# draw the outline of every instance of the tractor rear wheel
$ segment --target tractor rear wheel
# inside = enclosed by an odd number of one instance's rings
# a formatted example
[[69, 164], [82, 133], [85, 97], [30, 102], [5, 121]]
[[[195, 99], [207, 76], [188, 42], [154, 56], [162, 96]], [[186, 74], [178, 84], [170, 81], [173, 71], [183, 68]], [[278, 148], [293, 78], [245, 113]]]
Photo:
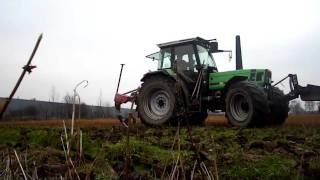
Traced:
[[267, 96], [263, 89], [252, 82], [246, 81], [241, 81], [232, 85], [229, 89], [227, 93], [225, 102], [226, 104], [226, 115], [230, 124], [234, 126], [242, 127], [253, 126], [261, 126], [265, 124], [265, 118], [269, 112], [268, 102], [267, 100]]
[[143, 83], [137, 98], [137, 110], [140, 118], [143, 123], [147, 125], [154, 126], [159, 126], [167, 123], [171, 120], [175, 118], [179, 107], [178, 104], [178, 97], [175, 92], [175, 82], [171, 79], [160, 76], [156, 76], [148, 79]]
[[284, 123], [288, 116], [289, 108], [289, 101], [287, 101], [284, 97], [284, 93], [279, 88], [275, 87], [271, 87], [269, 94], [269, 100], [271, 101], [270, 108], [270, 112], [268, 124], [273, 125], [280, 125]]

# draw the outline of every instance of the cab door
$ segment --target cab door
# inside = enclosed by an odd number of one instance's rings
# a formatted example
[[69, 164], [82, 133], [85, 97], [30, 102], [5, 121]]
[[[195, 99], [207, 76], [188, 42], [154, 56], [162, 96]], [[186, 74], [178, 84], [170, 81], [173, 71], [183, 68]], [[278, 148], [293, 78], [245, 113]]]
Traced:
[[189, 45], [183, 45], [174, 47], [173, 52], [174, 53], [173, 60], [173, 68], [180, 78], [184, 80], [188, 85], [189, 87], [190, 85], [193, 87], [197, 79], [198, 72], [196, 68], [196, 59], [194, 46], [191, 44], [187, 44]]

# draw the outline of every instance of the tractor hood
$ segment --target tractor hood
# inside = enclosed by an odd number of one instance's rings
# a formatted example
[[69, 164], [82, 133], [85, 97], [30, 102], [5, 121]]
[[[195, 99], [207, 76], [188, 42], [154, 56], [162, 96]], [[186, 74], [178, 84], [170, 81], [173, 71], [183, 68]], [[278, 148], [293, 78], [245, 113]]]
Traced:
[[209, 88], [213, 90], [218, 90], [223, 89], [228, 82], [234, 79], [248, 80], [251, 81], [255, 82], [259, 86], [263, 86], [267, 84], [271, 83], [271, 71], [267, 69], [240, 69], [242, 70], [237, 70], [221, 72], [210, 73], [209, 78]]

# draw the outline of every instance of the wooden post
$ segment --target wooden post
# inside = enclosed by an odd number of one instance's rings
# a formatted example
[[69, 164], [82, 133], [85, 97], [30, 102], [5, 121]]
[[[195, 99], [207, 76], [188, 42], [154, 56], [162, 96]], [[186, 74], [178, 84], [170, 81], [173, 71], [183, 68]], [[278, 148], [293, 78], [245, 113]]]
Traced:
[[10, 98], [7, 98], [2, 109], [1, 110], [0, 115], [0, 119], [2, 119], [5, 112], [10, 102], [14, 96], [25, 75], [27, 73], [25, 72], [31, 73], [31, 70], [37, 66], [30, 66], [32, 60], [37, 50], [42, 38], [42, 34], [41, 33], [37, 40], [36, 44], [29, 59], [27, 63], [23, 68], [22, 74], [20, 76], [14, 88], [9, 97]]

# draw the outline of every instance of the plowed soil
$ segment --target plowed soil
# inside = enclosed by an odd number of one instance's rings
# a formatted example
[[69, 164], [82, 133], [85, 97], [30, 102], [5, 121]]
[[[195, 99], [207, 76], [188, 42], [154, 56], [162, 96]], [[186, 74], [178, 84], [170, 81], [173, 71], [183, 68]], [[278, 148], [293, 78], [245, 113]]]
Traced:
[[[252, 128], [238, 128], [230, 127], [223, 116], [209, 116], [205, 126], [189, 127], [172, 127], [150, 128], [138, 123], [132, 126], [129, 131], [115, 119], [82, 120], [76, 121], [74, 136], [70, 135], [70, 120], [66, 120], [70, 149], [69, 154], [70, 160], [68, 160], [61, 140], [66, 141], [62, 120], [5, 122], [0, 123], [0, 178], [23, 179], [22, 167], [28, 178], [41, 179], [49, 178], [54, 179], [66, 178], [71, 179], [119, 179], [171, 179], [208, 179], [208, 177], [218, 179], [320, 179], [320, 115], [301, 115], [299, 116], [290, 116], [287, 122], [282, 127]], [[16, 151], [21, 164], [21, 168], [14, 152]], [[80, 131], [82, 136], [80, 142]]]

